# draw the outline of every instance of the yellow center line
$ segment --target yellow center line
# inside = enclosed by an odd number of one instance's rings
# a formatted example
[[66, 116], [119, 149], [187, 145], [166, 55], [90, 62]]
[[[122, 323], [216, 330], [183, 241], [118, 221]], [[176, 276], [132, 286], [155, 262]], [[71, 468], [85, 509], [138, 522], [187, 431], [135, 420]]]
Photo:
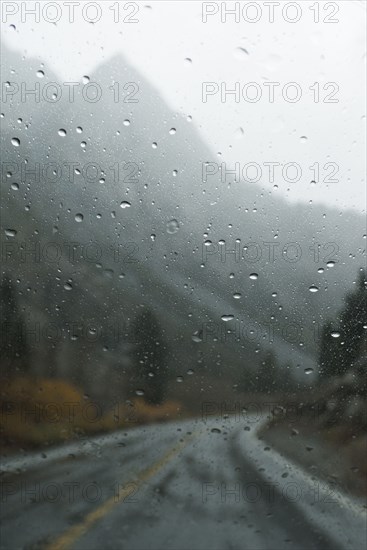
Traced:
[[[122, 500], [131, 495], [131, 483], [125, 483], [125, 487], [120, 489], [119, 492], [109, 499], [96, 509], [86, 515], [82, 522], [72, 527], [66, 531], [51, 543], [45, 546], [45, 550], [66, 550], [78, 539], [86, 533], [96, 522], [104, 517]], [[134, 481], [135, 488], [139, 488], [147, 480], [154, 476], [180, 452], [197, 433], [193, 433], [163, 455], [163, 457], [150, 467], [139, 473]]]

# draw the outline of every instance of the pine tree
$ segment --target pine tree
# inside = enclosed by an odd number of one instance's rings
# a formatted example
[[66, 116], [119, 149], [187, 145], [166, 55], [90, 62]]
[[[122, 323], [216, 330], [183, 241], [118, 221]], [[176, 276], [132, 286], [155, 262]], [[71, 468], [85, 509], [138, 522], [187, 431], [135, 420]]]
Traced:
[[0, 355], [2, 366], [5, 365], [7, 370], [17, 367], [24, 371], [29, 363], [28, 352], [28, 348], [26, 340], [24, 321], [19, 309], [14, 286], [9, 276], [5, 275], [0, 286], [0, 316], [1, 322]]
[[349, 369], [360, 355], [361, 348], [365, 329], [363, 328], [367, 323], [367, 303], [366, 272], [362, 269], [359, 274], [357, 285], [355, 290], [347, 295], [346, 300], [346, 304], [341, 316], [340, 328], [341, 332], [341, 340], [345, 343], [341, 347], [340, 368], [343, 373]]
[[158, 321], [153, 313], [149, 310], [145, 308], [138, 316], [133, 324], [132, 329], [135, 343], [134, 372], [130, 381], [130, 385], [134, 392], [142, 390], [145, 398], [150, 404], [161, 404], [165, 397], [167, 382], [167, 367], [166, 362], [167, 348], [163, 338], [163, 333]]
[[258, 391], [263, 392], [269, 393], [276, 390], [278, 386], [279, 379], [278, 378], [279, 374], [277, 364], [276, 357], [273, 351], [269, 350], [266, 354], [264, 359], [261, 364], [259, 372], [258, 381]]
[[329, 320], [323, 327], [321, 337], [319, 358], [320, 372], [323, 377], [342, 376], [352, 368], [355, 361], [360, 357], [365, 330], [363, 327], [367, 325], [367, 304], [366, 281], [366, 274], [365, 270], [361, 269], [356, 287], [353, 291], [347, 294], [345, 301], [345, 305], [340, 315], [338, 326], [333, 328], [332, 324]]
[[332, 336], [333, 332], [333, 327], [332, 323], [329, 319], [323, 326], [321, 334], [319, 358], [320, 374], [321, 378], [329, 378], [338, 374], [338, 365], [340, 354], [340, 343], [338, 339]]

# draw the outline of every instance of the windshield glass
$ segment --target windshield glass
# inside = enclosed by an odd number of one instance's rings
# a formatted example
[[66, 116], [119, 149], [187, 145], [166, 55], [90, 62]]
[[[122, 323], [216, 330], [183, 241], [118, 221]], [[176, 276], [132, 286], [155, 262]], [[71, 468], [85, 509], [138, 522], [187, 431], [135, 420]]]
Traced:
[[89, 549], [170, 550], [243, 549], [258, 550], [360, 548], [366, 547], [367, 357], [365, 124], [366, 6], [365, 1], [132, 1], [1, 2], [1, 220], [0, 331], [1, 549]]

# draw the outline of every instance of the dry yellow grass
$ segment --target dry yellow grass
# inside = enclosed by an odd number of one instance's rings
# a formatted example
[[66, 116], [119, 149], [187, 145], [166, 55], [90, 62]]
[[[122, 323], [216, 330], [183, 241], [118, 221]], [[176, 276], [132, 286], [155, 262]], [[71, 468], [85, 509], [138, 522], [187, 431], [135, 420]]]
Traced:
[[33, 379], [26, 377], [19, 377], [3, 382], [0, 398], [1, 415], [0, 420], [0, 438], [6, 442], [18, 442], [23, 445], [48, 445], [63, 441], [72, 439], [81, 435], [94, 434], [112, 431], [141, 424], [165, 421], [179, 417], [182, 411], [179, 403], [175, 401], [168, 401], [160, 405], [154, 406], [147, 403], [141, 398], [137, 398], [129, 405], [122, 403], [114, 406], [108, 411], [102, 414], [102, 409], [95, 403], [86, 398], [81, 391], [71, 384], [63, 380], [51, 379]]

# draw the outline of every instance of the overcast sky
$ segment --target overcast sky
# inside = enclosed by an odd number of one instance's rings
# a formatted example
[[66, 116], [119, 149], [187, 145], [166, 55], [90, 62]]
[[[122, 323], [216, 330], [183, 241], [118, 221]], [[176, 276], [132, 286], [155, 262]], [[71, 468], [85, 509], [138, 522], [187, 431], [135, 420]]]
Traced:
[[[100, 2], [102, 13], [100, 20], [93, 24], [83, 20], [81, 12], [82, 0], [75, 10], [75, 21], [70, 23], [65, 2], [59, 2], [62, 16], [55, 26], [42, 18], [38, 24], [31, 15], [22, 23], [20, 4], [32, 6], [34, 2], [18, 2], [19, 12], [4, 22], [4, 6], [15, 2], [2, 2], [2, 40], [11, 48], [29, 56], [36, 57], [64, 80], [80, 80], [83, 75], [92, 74], [95, 67], [120, 51], [160, 91], [173, 110], [193, 116], [193, 122], [213, 151], [222, 153], [220, 161], [239, 162], [241, 167], [256, 162], [263, 172], [261, 182], [272, 193], [282, 194], [292, 201], [319, 202], [343, 209], [353, 208], [361, 212], [366, 203], [365, 162], [365, 125], [366, 3], [358, 0], [331, 2], [327, 10], [320, 1], [320, 23], [314, 21], [315, 14], [310, 8], [316, 2], [300, 1], [301, 17], [297, 23], [285, 22], [280, 10], [287, 2], [281, 1], [273, 23], [269, 22], [268, 8], [260, 1], [260, 20], [253, 24], [241, 17], [239, 24], [230, 15], [221, 23], [221, 3], [217, 3], [219, 12], [202, 21], [202, 3], [198, 1], [170, 1], [137, 2], [136, 23], [122, 22], [133, 11], [134, 5], [121, 10], [118, 22], [114, 23], [113, 1]], [[231, 90], [238, 81], [242, 89], [247, 82], [256, 82], [263, 95], [256, 104], [242, 99], [237, 104], [231, 95], [221, 103], [220, 92], [208, 97], [206, 104], [202, 100], [202, 82], [224, 83]], [[289, 183], [282, 175], [281, 168], [274, 168], [275, 181], [270, 181], [268, 168], [264, 162], [297, 163], [303, 171], [299, 182]], [[288, 82], [297, 82], [302, 91], [302, 99], [291, 104], [282, 97], [281, 90]], [[335, 85], [323, 90], [326, 82], [336, 83], [339, 88], [335, 95], [338, 103], [326, 103], [321, 100], [336, 89]], [[280, 82], [275, 89], [274, 104], [268, 101], [269, 90], [264, 82]], [[313, 102], [313, 92], [308, 88], [316, 82], [320, 83], [320, 103]], [[312, 184], [314, 173], [309, 167], [316, 163], [320, 165], [320, 182]], [[327, 16], [340, 22], [327, 24], [323, 20]], [[329, 183], [323, 181], [328, 175], [339, 182]], [[257, 177], [253, 168], [247, 173], [250, 178]], [[248, 19], [255, 19], [255, 12], [248, 11]], [[333, 17], [333, 6], [340, 8]], [[295, 174], [290, 168], [288, 180]], [[93, 18], [95, 13], [92, 8], [88, 14]], [[248, 96], [252, 96], [254, 89], [249, 89]], [[289, 17], [293, 18], [295, 12], [289, 11]], [[339, 171], [333, 176], [336, 165]]]

